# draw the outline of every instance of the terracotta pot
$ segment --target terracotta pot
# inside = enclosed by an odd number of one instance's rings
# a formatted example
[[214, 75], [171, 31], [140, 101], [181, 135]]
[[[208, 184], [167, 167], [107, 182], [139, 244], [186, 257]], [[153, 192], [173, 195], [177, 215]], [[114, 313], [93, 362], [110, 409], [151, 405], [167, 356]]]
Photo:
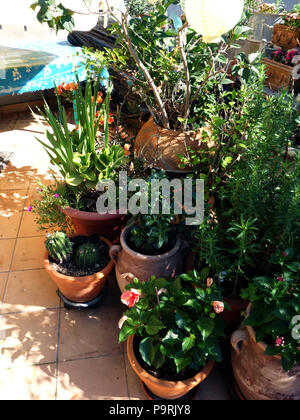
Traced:
[[297, 48], [300, 46], [300, 29], [298, 28], [292, 28], [288, 26], [281, 24], [278, 24], [274, 25], [274, 26], [272, 43], [276, 45], [286, 49], [290, 49]]
[[[181, 169], [179, 166], [181, 162], [178, 156], [180, 154], [186, 155], [187, 147], [189, 147], [194, 150], [208, 150], [216, 144], [210, 140], [212, 134], [209, 127], [204, 127], [198, 132], [190, 131], [186, 132], [170, 130], [159, 127], [151, 116], [147, 123], [140, 130], [135, 140], [134, 149], [137, 157], [142, 157], [147, 164], [151, 165], [157, 169], [178, 173], [190, 173], [193, 169], [192, 167]], [[206, 141], [204, 143], [204, 132]]]
[[61, 210], [71, 219], [77, 235], [89, 236], [95, 234], [99, 234], [112, 241], [118, 239], [122, 230], [126, 224], [126, 216], [118, 214], [109, 214], [101, 215], [96, 212], [87, 212], [78, 210], [70, 207], [67, 207]]
[[282, 88], [289, 88], [292, 83], [292, 67], [287, 65], [282, 64], [267, 58], [262, 59], [262, 63], [266, 65], [266, 79], [265, 84], [272, 90], [278, 90]]
[[[288, 372], [283, 371], [281, 364], [281, 356], [269, 356], [263, 355], [267, 346], [264, 342], [256, 342], [256, 335], [253, 327], [241, 325], [241, 328], [233, 333], [231, 339], [232, 349], [232, 367], [236, 382], [242, 395], [249, 400], [300, 400], [300, 365], [298, 365]], [[247, 309], [248, 316], [251, 310], [251, 303]]]
[[[62, 294], [68, 299], [74, 302], [82, 303], [91, 301], [98, 296], [105, 285], [108, 276], [113, 268], [114, 264], [112, 260], [99, 272], [88, 276], [76, 277], [67, 276], [56, 271], [50, 263], [48, 254], [46, 251], [44, 261], [44, 267], [50, 276], [57, 285]], [[111, 242], [105, 238], [100, 236], [99, 239], [106, 243], [108, 247], [113, 246]]]
[[208, 361], [206, 365], [203, 370], [193, 377], [182, 381], [172, 381], [162, 380], [155, 377], [143, 369], [135, 357], [133, 344], [134, 336], [130, 336], [127, 341], [127, 352], [128, 358], [132, 368], [142, 382], [147, 386], [149, 390], [157, 396], [163, 399], [170, 400], [174, 400], [179, 398], [185, 395], [195, 387], [205, 380], [210, 373], [214, 365], [214, 361]]
[[135, 276], [141, 281], [148, 281], [153, 274], [157, 277], [174, 277], [182, 272], [184, 261], [184, 248], [186, 245], [178, 236], [175, 246], [169, 252], [155, 256], [150, 256], [138, 253], [134, 251], [127, 245], [126, 240], [130, 232], [130, 228], [126, 228], [122, 233], [120, 239], [120, 245], [115, 245], [110, 248], [110, 257], [114, 260], [116, 276], [119, 287], [122, 293], [125, 292], [125, 286], [130, 283], [131, 283]]
[[[222, 312], [222, 317], [225, 322], [227, 327], [228, 327], [232, 330], [238, 327], [242, 320], [241, 311], [246, 310], [249, 301], [241, 299], [235, 299], [224, 297], [224, 301], [231, 307], [231, 311], [225, 309], [223, 313]], [[187, 258], [185, 267], [187, 272], [194, 269], [194, 263], [196, 252], [192, 250], [189, 254]]]

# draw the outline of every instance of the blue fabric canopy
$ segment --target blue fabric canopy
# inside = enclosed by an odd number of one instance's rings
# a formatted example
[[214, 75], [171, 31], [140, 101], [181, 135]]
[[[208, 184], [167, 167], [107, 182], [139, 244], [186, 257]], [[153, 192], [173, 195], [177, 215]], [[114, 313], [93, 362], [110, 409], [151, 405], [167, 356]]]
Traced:
[[[66, 41], [59, 41], [23, 42], [19, 40], [0, 47], [0, 96], [19, 94], [36, 91], [42, 91], [48, 89], [52, 89], [63, 82], [67, 83], [75, 81], [75, 72], [76, 70], [80, 81], [84, 81], [86, 76], [81, 49], [72, 46]], [[108, 73], [105, 71], [104, 78], [108, 78]]]

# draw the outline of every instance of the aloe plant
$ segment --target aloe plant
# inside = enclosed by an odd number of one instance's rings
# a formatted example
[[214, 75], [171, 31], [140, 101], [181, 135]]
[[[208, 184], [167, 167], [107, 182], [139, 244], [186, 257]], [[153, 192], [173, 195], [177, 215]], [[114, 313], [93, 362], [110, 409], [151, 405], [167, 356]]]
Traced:
[[[76, 130], [70, 130], [68, 126], [66, 111], [62, 104], [56, 87], [58, 107], [58, 118], [56, 118], [46, 101], [44, 101], [44, 112], [38, 109], [46, 122], [52, 129], [51, 131], [32, 110], [34, 116], [41, 126], [48, 140], [48, 144], [43, 140], [36, 138], [42, 144], [50, 158], [52, 164], [57, 166], [66, 183], [73, 187], [78, 187], [84, 183], [87, 188], [94, 188], [99, 180], [109, 177], [110, 179], [121, 165], [126, 162], [125, 154], [123, 148], [119, 145], [115, 145], [109, 148], [109, 112], [110, 88], [108, 88], [105, 101], [99, 112], [96, 98], [99, 91], [101, 76], [99, 76], [93, 87], [90, 79], [87, 80], [84, 94], [77, 76], [77, 85], [74, 91], [74, 101], [76, 105], [78, 124]], [[104, 119], [104, 147], [98, 151], [96, 140], [98, 129], [101, 118]]]

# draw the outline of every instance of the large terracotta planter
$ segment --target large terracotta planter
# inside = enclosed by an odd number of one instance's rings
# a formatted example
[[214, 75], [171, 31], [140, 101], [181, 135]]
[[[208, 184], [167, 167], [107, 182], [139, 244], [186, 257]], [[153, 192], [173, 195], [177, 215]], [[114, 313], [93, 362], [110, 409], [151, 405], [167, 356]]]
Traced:
[[[61, 293], [68, 299], [73, 302], [83, 303], [91, 301], [99, 295], [105, 285], [108, 276], [113, 268], [114, 264], [112, 260], [99, 272], [88, 276], [76, 277], [67, 276], [56, 271], [49, 262], [48, 254], [46, 251], [44, 259], [44, 266], [47, 272], [57, 285]], [[112, 247], [112, 243], [104, 237], [100, 237], [101, 240], [106, 243], [108, 247]]]
[[181, 381], [172, 381], [162, 380], [157, 378], [153, 376], [141, 367], [135, 356], [133, 344], [134, 336], [130, 336], [127, 341], [127, 352], [128, 358], [132, 368], [139, 378], [148, 388], [151, 392], [162, 399], [170, 400], [174, 400], [180, 398], [186, 394], [198, 385], [205, 380], [210, 373], [214, 365], [214, 361], [208, 361], [205, 367], [195, 376], [189, 379]]
[[296, 48], [300, 46], [300, 29], [298, 28], [292, 28], [285, 25], [280, 24], [276, 24], [275, 26], [274, 24], [273, 38], [272, 42], [276, 45], [286, 49], [291, 49]]
[[185, 242], [184, 244], [178, 236], [175, 247], [170, 251], [161, 255], [154, 256], [150, 256], [138, 253], [134, 251], [127, 245], [126, 240], [131, 229], [127, 228], [122, 232], [120, 239], [120, 245], [115, 245], [110, 248], [110, 257], [115, 261], [115, 269], [117, 281], [121, 292], [125, 292], [125, 286], [130, 283], [131, 283], [135, 276], [141, 281], [148, 281], [152, 275], [159, 277], [174, 277], [182, 272], [184, 261], [184, 252]]
[[265, 58], [261, 61], [266, 65], [266, 85], [272, 90], [276, 91], [283, 88], [289, 88], [292, 83], [292, 67], [275, 61], [267, 58]]
[[[281, 364], [281, 356], [265, 356], [264, 352], [267, 346], [264, 342], [256, 342], [256, 335], [254, 329], [249, 326], [242, 326], [240, 329], [234, 332], [231, 338], [232, 349], [232, 366], [235, 379], [241, 393], [247, 400], [300, 400], [300, 365], [298, 365], [288, 372], [283, 371]], [[251, 310], [251, 304], [247, 309], [248, 315]]]
[[152, 118], [142, 127], [137, 136], [134, 145], [134, 149], [137, 156], [143, 158], [147, 164], [151, 165], [156, 168], [171, 172], [188, 173], [192, 171], [192, 167], [187, 167], [183, 169], [179, 167], [181, 162], [178, 155], [186, 155], [188, 146], [189, 147], [194, 150], [208, 150], [216, 144], [211, 140], [211, 132], [209, 127], [204, 127], [198, 132], [191, 131], [187, 132], [169, 130], [158, 126]]
[[122, 214], [109, 214], [101, 215], [96, 212], [87, 212], [78, 210], [70, 207], [67, 207], [61, 210], [71, 219], [77, 235], [89, 236], [96, 234], [101, 235], [110, 240], [114, 241], [119, 238], [120, 234], [122, 230], [126, 224], [126, 216]]

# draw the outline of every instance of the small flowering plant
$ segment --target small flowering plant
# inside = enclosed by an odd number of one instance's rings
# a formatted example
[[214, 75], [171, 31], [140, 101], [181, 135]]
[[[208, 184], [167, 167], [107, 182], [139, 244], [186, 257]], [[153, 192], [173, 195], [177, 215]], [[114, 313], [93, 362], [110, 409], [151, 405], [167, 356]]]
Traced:
[[68, 102], [73, 103], [75, 96], [74, 92], [76, 88], [77, 90], [78, 88], [78, 83], [71, 82], [69, 83], [62, 82], [61, 84], [57, 86], [54, 92], [55, 92], [55, 94], [63, 98]]
[[121, 300], [129, 308], [124, 314], [119, 323], [120, 331], [119, 341], [122, 342], [134, 334], [138, 342], [139, 355], [145, 365], [145, 369], [155, 369], [160, 377], [164, 376], [171, 377], [191, 371], [199, 371], [205, 365], [207, 360], [221, 361], [222, 357], [219, 342], [224, 333], [224, 327], [221, 315], [224, 309], [223, 299], [216, 283], [206, 277], [206, 273], [193, 271], [179, 276], [174, 280], [153, 277], [147, 282], [140, 282], [136, 279], [126, 287], [127, 291], [121, 295]]
[[280, 48], [278, 48], [270, 54], [273, 60], [277, 62], [284, 63], [286, 54], [284, 50]]
[[300, 363], [300, 334], [295, 334], [295, 330], [296, 326], [294, 321], [300, 314], [300, 261], [294, 261], [293, 249], [289, 249], [274, 257], [278, 259], [282, 268], [281, 272], [273, 277], [258, 277], [253, 279], [248, 288], [243, 290], [242, 297], [249, 300], [252, 304], [251, 313], [244, 321], [245, 325], [251, 326], [255, 329], [257, 342], [264, 341], [267, 345], [265, 354], [270, 356], [279, 355], [282, 357], [282, 368], [287, 371], [293, 368], [295, 365]]

